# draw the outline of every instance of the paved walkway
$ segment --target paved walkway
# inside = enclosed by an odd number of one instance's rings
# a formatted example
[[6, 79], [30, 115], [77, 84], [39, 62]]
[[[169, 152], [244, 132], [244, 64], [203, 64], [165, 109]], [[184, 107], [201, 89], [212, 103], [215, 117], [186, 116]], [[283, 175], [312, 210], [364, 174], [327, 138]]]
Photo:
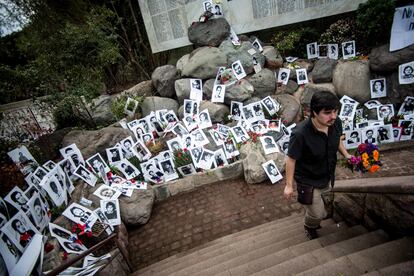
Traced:
[[[242, 179], [237, 179], [204, 186], [196, 190], [170, 198], [154, 206], [151, 218], [147, 224], [134, 229], [129, 229], [130, 251], [131, 260], [135, 270], [144, 267], [173, 255], [229, 234], [287, 216], [293, 213], [301, 212], [301, 206], [294, 201], [286, 201], [283, 197], [284, 180], [272, 186], [269, 181], [255, 185], [249, 185]], [[381, 158], [384, 164], [380, 171], [374, 174], [367, 174], [362, 176], [339, 166], [337, 168], [337, 179], [346, 179], [364, 177], [376, 177], [414, 175], [414, 145], [404, 149], [384, 151]]]

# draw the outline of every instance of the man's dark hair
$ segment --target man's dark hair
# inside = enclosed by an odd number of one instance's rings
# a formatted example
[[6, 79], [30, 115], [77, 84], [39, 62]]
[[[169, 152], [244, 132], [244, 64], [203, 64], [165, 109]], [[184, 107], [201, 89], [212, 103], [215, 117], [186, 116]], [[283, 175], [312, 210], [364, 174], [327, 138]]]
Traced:
[[326, 110], [330, 110], [339, 109], [340, 104], [338, 99], [335, 95], [330, 92], [325, 91], [321, 91], [314, 94], [312, 97], [310, 104], [311, 117], [313, 117], [314, 113], [319, 114], [320, 111], [324, 109]]

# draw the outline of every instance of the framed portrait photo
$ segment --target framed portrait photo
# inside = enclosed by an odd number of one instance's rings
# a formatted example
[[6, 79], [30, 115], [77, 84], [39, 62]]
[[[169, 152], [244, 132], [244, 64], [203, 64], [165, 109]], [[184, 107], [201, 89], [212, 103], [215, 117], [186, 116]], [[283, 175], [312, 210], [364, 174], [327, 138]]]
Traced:
[[309, 59], [318, 58], [318, 46], [317, 42], [313, 42], [306, 45], [307, 51], [307, 58]]
[[394, 115], [394, 108], [393, 104], [386, 104], [382, 105], [381, 104], [378, 108], [377, 106], [377, 115], [379, 120], [390, 120]]
[[328, 58], [337, 60], [338, 58], [338, 54], [339, 52], [338, 48], [338, 44], [327, 44], [328, 52]]
[[306, 69], [302, 68], [303, 69], [296, 69], [297, 79], [298, 86], [299, 85], [305, 84], [309, 82], [308, 79], [307, 73]]
[[100, 207], [102, 211], [108, 220], [111, 226], [121, 225], [121, 220], [119, 202], [118, 200], [101, 200], [100, 203]]
[[92, 227], [95, 222], [97, 218], [93, 213], [92, 211], [85, 207], [77, 203], [72, 203], [72, 204], [68, 206], [62, 214], [70, 220], [78, 224], [85, 224], [87, 223]]
[[86, 163], [92, 168], [95, 173], [99, 175], [103, 175], [109, 172], [110, 170], [109, 166], [106, 163], [102, 157], [99, 153], [97, 153], [86, 160]]
[[387, 124], [387, 125], [378, 126], [377, 133], [378, 131], [378, 142], [381, 143], [389, 143], [394, 142], [393, 128], [391, 124]]
[[277, 113], [279, 111], [280, 107], [280, 106], [272, 97], [268, 96], [261, 100], [262, 105], [266, 108], [266, 109], [269, 114], [269, 115], [273, 115]]
[[279, 149], [278, 145], [277, 145], [272, 136], [260, 136], [260, 140], [264, 151], [266, 155], [269, 154], [273, 153], [280, 152]]
[[110, 165], [116, 165], [120, 160], [124, 158], [123, 155], [122, 149], [119, 147], [112, 147], [106, 149], [107, 158], [109, 162]]
[[242, 102], [232, 101], [231, 102], [230, 114], [231, 114], [233, 119], [235, 120], [239, 120], [241, 119], [243, 115], [242, 114], [243, 103]]
[[174, 163], [172, 159], [167, 159], [159, 162], [162, 170], [164, 174], [164, 180], [167, 181], [173, 180], [178, 178], [178, 175], [175, 169]]
[[348, 59], [352, 58], [356, 56], [356, 52], [355, 41], [347, 41], [342, 43], [342, 51], [343, 59]]
[[212, 102], [224, 103], [225, 91], [226, 86], [224, 85], [217, 84], [215, 85], [214, 85], [212, 94], [211, 101]]
[[384, 78], [379, 78], [381, 79], [376, 79], [370, 80], [371, 97], [372, 99], [377, 98], [387, 97], [386, 88], [386, 79]]
[[97, 188], [93, 193], [93, 194], [101, 199], [106, 200], [117, 199], [121, 194], [119, 191], [107, 185], [103, 184]]
[[352, 130], [346, 131], [344, 132], [345, 136], [345, 142], [344, 144], [346, 149], [350, 149], [357, 148], [361, 142], [362, 141], [361, 136], [361, 131], [358, 129], [354, 129], [356, 130]]
[[237, 80], [239, 80], [247, 76], [243, 67], [240, 60], [236, 60], [238, 61], [233, 62], [231, 66], [232, 69], [235, 76], [236, 76]]
[[190, 83], [190, 99], [195, 101], [200, 102], [202, 101], [203, 92], [202, 91], [202, 80], [200, 79], [189, 79]]
[[196, 172], [195, 168], [193, 164], [187, 164], [189, 165], [182, 166], [177, 168], [178, 172], [184, 177], [190, 175], [196, 174]]
[[262, 166], [267, 175], [270, 180], [272, 184], [274, 184], [282, 179], [283, 177], [272, 159], [262, 164]]
[[83, 166], [81, 165], [79, 165], [76, 169], [74, 174], [91, 186], [94, 187], [97, 181], [97, 177], [91, 172]]
[[399, 65], [399, 83], [402, 84], [410, 84], [414, 83], [414, 61], [410, 62]]
[[277, 82], [282, 84], [286, 86], [289, 80], [290, 74], [290, 69], [286, 68], [280, 68], [278, 74], [277, 78]]
[[139, 176], [141, 174], [139, 170], [130, 162], [126, 159], [122, 159], [116, 166], [121, 172], [125, 177], [128, 180], [130, 180], [134, 178]]

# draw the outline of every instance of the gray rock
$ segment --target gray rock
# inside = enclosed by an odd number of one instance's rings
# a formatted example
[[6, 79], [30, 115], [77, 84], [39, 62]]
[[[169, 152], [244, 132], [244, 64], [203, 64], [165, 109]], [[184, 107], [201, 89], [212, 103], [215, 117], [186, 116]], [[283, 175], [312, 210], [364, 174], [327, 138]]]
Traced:
[[248, 41], [242, 42], [240, 46], [234, 46], [231, 41], [226, 40], [221, 43], [220, 48], [227, 57], [227, 63], [229, 67], [233, 63], [239, 59], [247, 75], [254, 71], [253, 66], [253, 58], [254, 56], [263, 69], [265, 62], [265, 57], [261, 53], [257, 51], [253, 56], [247, 51], [251, 49], [257, 49]]
[[173, 97], [175, 94], [174, 84], [175, 80], [179, 77], [179, 73], [174, 65], [163, 65], [165, 66], [157, 67], [152, 74], [151, 78], [152, 82], [158, 93], [161, 97]]
[[144, 117], [148, 115], [153, 111], [159, 110], [162, 109], [167, 109], [172, 110], [175, 112], [177, 112], [179, 106], [176, 100], [168, 98], [161, 97], [157, 97], [153, 96], [155, 97], [146, 97], [141, 106], [142, 112], [142, 116]]
[[253, 98], [250, 98], [244, 101], [243, 104], [244, 106], [249, 104], [257, 102], [262, 100], [262, 98], [255, 97], [251, 97]]
[[183, 70], [185, 66], [188, 62], [190, 57], [190, 54], [185, 54], [187, 55], [182, 56], [177, 62], [176, 66], [177, 70], [181, 73]]
[[387, 72], [398, 71], [398, 65], [409, 62], [414, 60], [414, 44], [397, 51], [389, 52], [389, 44], [387, 44], [373, 49], [369, 55], [370, 67], [372, 71], [381, 72]]
[[326, 59], [321, 59], [316, 62], [314, 67], [312, 71], [312, 79], [314, 83], [324, 83], [331, 82], [332, 80], [333, 71], [337, 63], [337, 61], [333, 59], [329, 59], [325, 58]]
[[135, 96], [149, 96], [153, 95], [153, 89], [152, 82], [151, 80], [147, 80], [139, 83], [136, 85], [114, 96], [119, 97], [125, 95], [132, 97]]
[[301, 100], [301, 104], [306, 106], [310, 106], [310, 101], [312, 97], [314, 94], [319, 92], [326, 91], [330, 92], [336, 95], [335, 91], [335, 87], [331, 83], [317, 84], [311, 83], [309, 83], [305, 85], [304, 92], [302, 95]]
[[[312, 60], [309, 60], [299, 59], [295, 61], [295, 64], [299, 66], [299, 68], [293, 69], [290, 70], [290, 74], [289, 79], [295, 81], [297, 81], [296, 70], [299, 69], [303, 68], [306, 69], [306, 70], [309, 75], [314, 66], [314, 64]], [[285, 66], [286, 68], [288, 63], [286, 63]]]
[[250, 98], [252, 95], [254, 91], [254, 87], [247, 80], [243, 79], [233, 84], [226, 87], [225, 99], [225, 103], [229, 105], [232, 101], [237, 101], [242, 102]]
[[111, 96], [107, 95], [102, 95], [97, 98], [93, 99], [91, 103], [89, 106], [90, 113], [93, 119], [97, 125], [101, 125], [106, 126], [116, 121], [116, 119], [111, 110], [113, 99]]
[[214, 86], [215, 79], [208, 79], [203, 85], [203, 99], [207, 100], [211, 100], [213, 88]]
[[395, 72], [390, 75], [386, 76], [387, 92], [387, 98], [391, 103], [396, 104], [401, 104], [404, 100], [406, 96], [414, 96], [414, 84], [399, 84], [399, 81], [398, 72]]
[[44, 270], [42, 271], [47, 271], [52, 270], [57, 267], [63, 263], [61, 252], [61, 247], [57, 239], [55, 238], [48, 237], [47, 243], [51, 244], [53, 247], [53, 251], [52, 249], [49, 253], [44, 252], [43, 265], [42, 269]]
[[247, 78], [246, 79], [253, 85], [254, 89], [254, 95], [260, 98], [263, 98], [269, 95], [271, 95], [275, 93], [276, 85], [276, 79], [274, 74], [271, 70], [264, 68], [259, 72], [252, 75]]
[[283, 66], [283, 59], [277, 50], [277, 49], [272, 46], [263, 46], [263, 51], [262, 53], [265, 57], [265, 66], [272, 69], [277, 69]]
[[183, 104], [184, 103], [184, 99], [189, 99], [191, 90], [190, 79], [179, 79], [175, 81], [175, 88], [177, 99], [179, 104]]
[[62, 142], [62, 147], [75, 143], [81, 152], [85, 160], [96, 153], [101, 153], [102, 156], [106, 156], [106, 148], [113, 147], [116, 143], [130, 135], [131, 135], [130, 131], [124, 129], [120, 127], [111, 126], [97, 130], [90, 131], [86, 130], [74, 130], [68, 133], [64, 138]]
[[300, 118], [300, 113], [301, 109], [300, 105], [296, 99], [292, 96], [288, 94], [284, 94], [280, 95], [277, 95], [273, 97], [281, 104], [281, 110], [279, 113], [282, 119], [282, 120], [286, 121], [288, 125], [294, 122], [298, 122]]
[[285, 85], [281, 84], [277, 86], [276, 94], [278, 95], [283, 94], [288, 94], [292, 95], [298, 88], [299, 87], [296, 81], [290, 80], [290, 78], [287, 84], [288, 85]]
[[121, 218], [123, 222], [127, 225], [142, 225], [148, 222], [151, 214], [153, 204], [155, 199], [155, 195], [152, 188], [149, 184], [147, 190], [135, 190], [131, 197], [120, 196], [119, 200], [121, 212]]
[[99, 271], [96, 275], [101, 276], [113, 275], [120, 276], [126, 276], [130, 274], [130, 272], [126, 261], [123, 256], [120, 252], [118, 248], [115, 249], [110, 252], [111, 256], [115, 256], [110, 262], [108, 265], [104, 266], [104, 268]]
[[335, 68], [333, 76], [333, 84], [339, 98], [346, 95], [352, 98], [361, 103], [363, 103], [371, 99], [370, 90], [370, 76], [369, 61], [356, 60], [358, 61], [340, 61]]
[[197, 78], [204, 79], [215, 78], [218, 68], [222, 66], [226, 66], [227, 60], [225, 55], [219, 48], [213, 47], [203, 47], [195, 50], [191, 53], [188, 62], [184, 66], [182, 72], [182, 76], [187, 77]]
[[202, 101], [200, 107], [200, 111], [205, 110], [203, 109], [208, 109], [212, 123], [223, 122], [225, 116], [229, 115], [230, 109], [229, 111], [229, 107], [223, 104], [217, 103], [213, 103], [209, 101]]
[[208, 46], [215, 47], [219, 46], [221, 42], [227, 38], [230, 34], [230, 26], [225, 18], [219, 18], [215, 19], [210, 19], [206, 22], [194, 22], [188, 29], [188, 37], [190, 41], [197, 46]]

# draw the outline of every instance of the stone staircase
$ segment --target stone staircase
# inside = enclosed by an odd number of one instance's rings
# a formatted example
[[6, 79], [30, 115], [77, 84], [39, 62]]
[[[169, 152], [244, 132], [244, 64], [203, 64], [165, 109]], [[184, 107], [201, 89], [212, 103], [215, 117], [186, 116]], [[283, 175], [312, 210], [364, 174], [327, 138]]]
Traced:
[[303, 215], [297, 214], [223, 237], [188, 251], [170, 257], [143, 269], [136, 271], [131, 275], [224, 275], [228, 276], [257, 275], [414, 275], [414, 237], [406, 237], [393, 240], [382, 230], [370, 232], [361, 225], [349, 227], [344, 223], [335, 223], [332, 219], [324, 220], [321, 225], [322, 229], [318, 230], [320, 238], [310, 241], [304, 236], [303, 221]]

